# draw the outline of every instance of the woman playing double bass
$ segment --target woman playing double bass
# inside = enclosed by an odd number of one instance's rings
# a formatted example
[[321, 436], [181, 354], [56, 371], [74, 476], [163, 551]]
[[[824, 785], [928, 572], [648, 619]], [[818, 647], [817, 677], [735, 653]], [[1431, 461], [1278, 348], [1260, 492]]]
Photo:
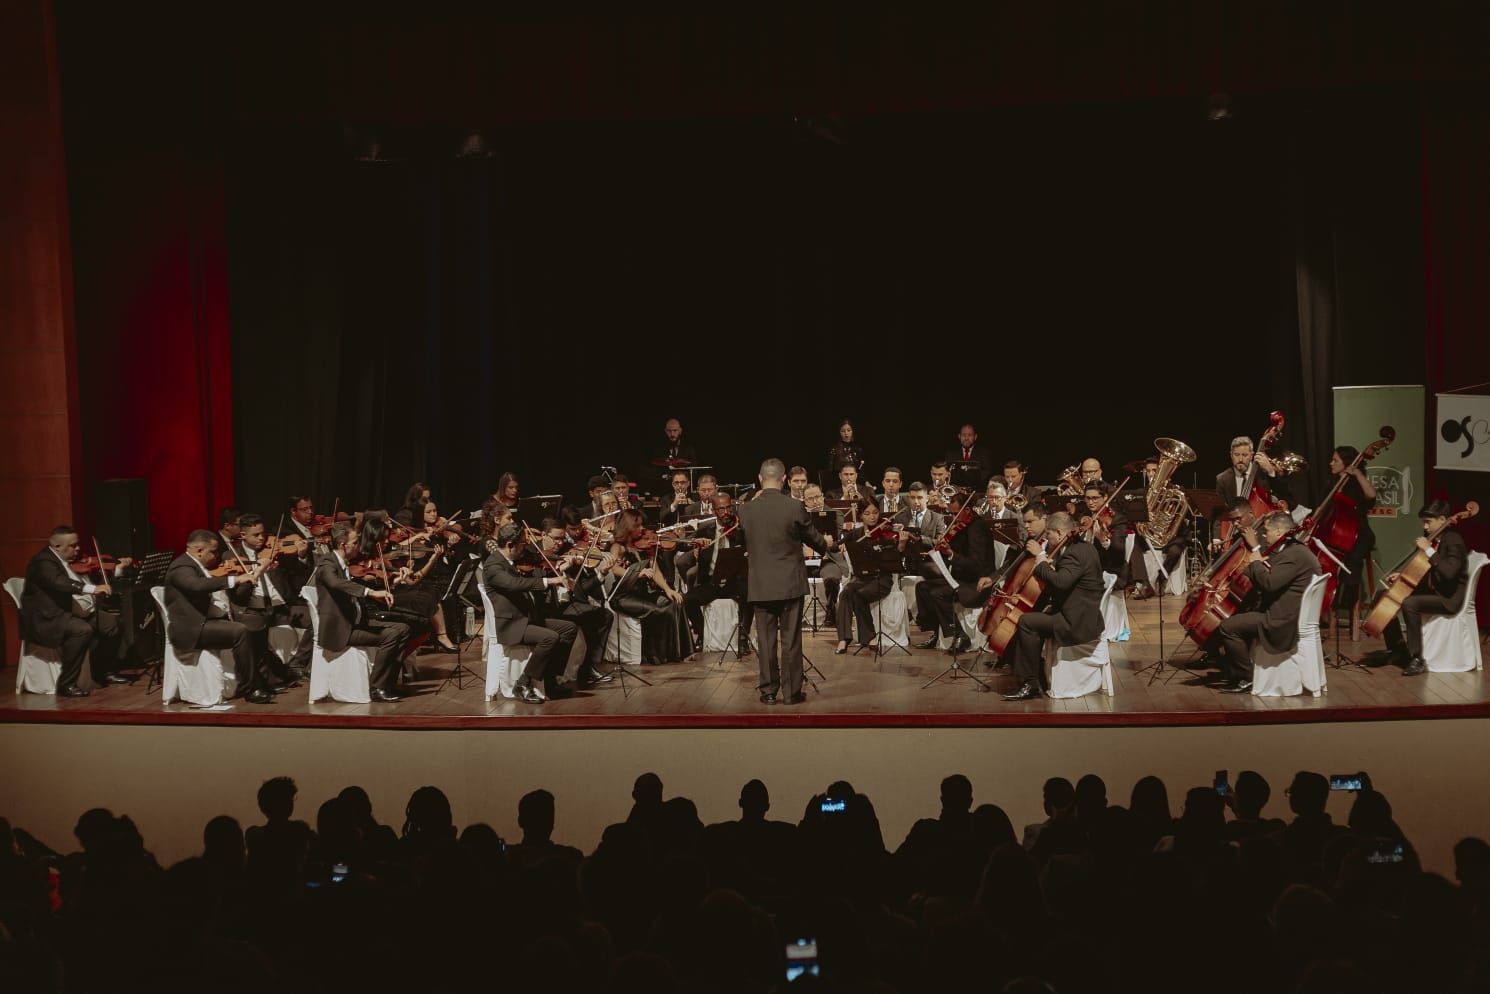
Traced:
[[[1359, 598], [1364, 567], [1376, 541], [1370, 525], [1369, 511], [1376, 503], [1377, 491], [1365, 473], [1359, 450], [1352, 446], [1342, 445], [1333, 450], [1329, 463], [1330, 470], [1335, 479], [1331, 500], [1317, 509], [1318, 523], [1313, 533], [1314, 537], [1322, 541], [1343, 564], [1338, 576], [1333, 602], [1354, 608]], [[1347, 536], [1354, 533], [1354, 542], [1346, 547], [1331, 536]]]

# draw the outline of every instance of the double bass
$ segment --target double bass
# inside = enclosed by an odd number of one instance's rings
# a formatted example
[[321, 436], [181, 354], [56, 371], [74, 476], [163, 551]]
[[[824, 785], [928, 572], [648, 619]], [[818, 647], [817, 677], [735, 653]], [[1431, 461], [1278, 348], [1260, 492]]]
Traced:
[[[1403, 601], [1414, 592], [1432, 568], [1431, 558], [1423, 551], [1415, 546], [1408, 556], [1390, 572], [1397, 575], [1394, 580], [1377, 598], [1361, 626], [1368, 635], [1379, 637], [1400, 611]], [[1443, 525], [1425, 537], [1432, 543], [1448, 528], [1477, 515], [1480, 509], [1479, 503], [1468, 500], [1463, 510], [1447, 518]], [[1473, 590], [1466, 595], [1473, 597]]]
[[[1189, 593], [1179, 619], [1187, 634], [1198, 645], [1203, 647], [1223, 622], [1234, 615], [1252, 589], [1252, 582], [1246, 575], [1251, 551], [1239, 527], [1237, 537], [1214, 562]], [[1291, 538], [1296, 538], [1307, 523], [1292, 528], [1264, 551], [1263, 561]]]
[[[1257, 481], [1255, 475], [1247, 498], [1253, 514], [1259, 521], [1267, 514], [1275, 510], [1283, 509], [1275, 499]], [[1281, 411], [1274, 411], [1269, 414], [1270, 425], [1262, 434], [1259, 440], [1259, 452], [1270, 449], [1281, 436], [1285, 425], [1285, 417]], [[1231, 540], [1231, 521], [1223, 520], [1220, 526], [1220, 540], [1224, 544]]]
[[1379, 438], [1366, 446], [1338, 475], [1333, 486], [1317, 506], [1318, 517], [1306, 519], [1300, 541], [1308, 544], [1312, 541], [1323, 546], [1329, 554], [1320, 556], [1321, 567], [1328, 575], [1321, 613], [1322, 618], [1329, 618], [1333, 603], [1333, 598], [1339, 584], [1339, 570], [1354, 548], [1360, 532], [1360, 519], [1357, 502], [1340, 492], [1352, 471], [1390, 446], [1395, 439], [1395, 429], [1388, 425], [1379, 430]]

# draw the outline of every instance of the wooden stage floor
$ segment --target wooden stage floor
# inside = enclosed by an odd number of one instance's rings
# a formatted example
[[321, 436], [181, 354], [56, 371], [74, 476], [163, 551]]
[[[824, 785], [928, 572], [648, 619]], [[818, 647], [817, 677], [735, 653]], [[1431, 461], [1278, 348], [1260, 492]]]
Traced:
[[[1490, 688], [1483, 671], [1404, 677], [1396, 666], [1382, 664], [1380, 641], [1340, 639], [1342, 650], [1366, 666], [1327, 664], [1328, 691], [1320, 697], [1263, 698], [1218, 693], [1213, 669], [1166, 669], [1156, 676], [1150, 667], [1159, 657], [1159, 605], [1154, 600], [1129, 602], [1131, 639], [1113, 644], [1115, 695], [1008, 703], [999, 697], [1016, 686], [1010, 672], [986, 667], [987, 655], [972, 668], [990, 690], [961, 675], [924, 686], [946, 668], [951, 658], [935, 649], [835, 655], [831, 629], [803, 635], [806, 654], [820, 673], [803, 706], [765, 706], [758, 701], [756, 656], [739, 661], [712, 653], [700, 661], [636, 668], [653, 685], [614, 682], [565, 700], [534, 706], [508, 700], [485, 701], [478, 642], [460, 657], [479, 676], [459, 689], [443, 680], [456, 657], [432, 654], [418, 656], [423, 679], [404, 688], [410, 696], [395, 704], [308, 703], [305, 684], [262, 706], [238, 702], [228, 711], [199, 711], [178, 703], [162, 708], [158, 689], [146, 695], [144, 682], [95, 690], [90, 698], [70, 699], [15, 693], [13, 671], [6, 670], [0, 696], [0, 722], [263, 725], [280, 727], [451, 728], [522, 729], [604, 727], [846, 727], [1214, 725], [1490, 716]], [[1180, 601], [1165, 599], [1164, 648], [1171, 652], [1181, 631], [1174, 619]], [[1178, 665], [1196, 654], [1188, 641], [1173, 656]], [[972, 653], [960, 656], [964, 666], [974, 663]], [[1326, 639], [1326, 653], [1334, 654], [1334, 640]], [[912, 643], [924, 638], [912, 625]]]

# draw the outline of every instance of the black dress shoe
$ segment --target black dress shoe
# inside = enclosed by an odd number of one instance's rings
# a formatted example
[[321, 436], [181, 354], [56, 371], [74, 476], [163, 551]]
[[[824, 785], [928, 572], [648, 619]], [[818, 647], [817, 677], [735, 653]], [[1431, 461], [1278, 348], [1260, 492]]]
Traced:
[[90, 691], [75, 685], [57, 687], [57, 696], [62, 697], [75, 698], [90, 697]]
[[1243, 694], [1250, 693], [1253, 685], [1251, 680], [1245, 680], [1230, 682], [1219, 688], [1221, 693], [1228, 694]]
[[968, 651], [971, 647], [970, 639], [965, 635], [959, 633], [944, 652], [950, 655], [956, 655]]
[[292, 683], [299, 683], [309, 679], [309, 671], [298, 667], [290, 667], [287, 672], [288, 679]]
[[398, 702], [403, 699], [402, 695], [392, 692], [380, 689], [376, 689], [371, 692], [371, 700], [375, 702], [392, 703]]
[[115, 685], [129, 683], [129, 679], [117, 673], [109, 673], [102, 678], [99, 682], [105, 684]]
[[544, 687], [544, 696], [553, 700], [569, 698], [575, 696], [574, 691], [562, 684], [555, 681], [546, 681]]
[[772, 693], [762, 693], [759, 697], [761, 703], [768, 705], [776, 705], [778, 702], [778, 698], [776, 694]]
[[243, 695], [245, 700], [251, 703], [260, 704], [265, 704], [272, 703], [274, 698], [272, 694], [267, 690], [260, 688], [256, 688]]
[[446, 646], [436, 641], [433, 644], [433, 651], [443, 654], [458, 654], [460, 650], [457, 646]]
[[281, 683], [270, 685], [267, 689], [273, 695], [280, 695], [288, 692], [299, 684]]
[[531, 704], [544, 704], [545, 698], [541, 695], [530, 685], [517, 685], [513, 687], [515, 699]]
[[1025, 681], [1018, 690], [1010, 694], [1003, 695], [1003, 700], [1011, 702], [1025, 701], [1039, 697], [1042, 693], [1039, 687], [1034, 681]]
[[939, 640], [939, 635], [934, 632], [931, 636], [924, 640], [915, 644], [915, 648], [928, 649], [933, 649], [937, 647]]
[[782, 702], [786, 705], [799, 705], [805, 703], [807, 699], [805, 692], [800, 692], [787, 698]]
[[1404, 667], [1402, 671], [1402, 676], [1412, 676], [1421, 675], [1427, 672], [1427, 668], [1424, 660], [1420, 657], [1414, 656]]
[[597, 670], [592, 667], [586, 666], [580, 670], [578, 677], [581, 682], [591, 684], [600, 684], [612, 682], [615, 678], [615, 673], [611, 671], [603, 672]]

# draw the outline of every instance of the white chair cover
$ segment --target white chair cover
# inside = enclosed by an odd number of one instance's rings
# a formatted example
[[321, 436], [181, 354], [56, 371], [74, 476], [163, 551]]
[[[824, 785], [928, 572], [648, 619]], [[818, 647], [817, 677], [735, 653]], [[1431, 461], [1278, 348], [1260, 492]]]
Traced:
[[352, 645], [338, 653], [328, 655], [319, 642], [318, 591], [313, 584], [302, 587], [302, 596], [306, 601], [312, 624], [314, 645], [312, 650], [310, 684], [308, 702], [313, 703], [329, 697], [333, 700], [346, 703], [367, 703], [371, 702], [370, 689], [371, 658], [366, 650]]
[[[705, 652], [720, 652], [734, 649], [738, 641], [735, 630], [738, 619], [738, 606], [734, 600], [727, 598], [719, 598], [704, 605], [703, 613], [704, 619], [703, 647]], [[739, 633], [748, 636], [747, 631]], [[730, 642], [733, 636], [736, 643]]]
[[1482, 669], [1483, 663], [1475, 604], [1476, 584], [1490, 557], [1476, 550], [1468, 556], [1468, 578], [1464, 604], [1455, 615], [1424, 615], [1422, 628], [1423, 660], [1431, 672], [1460, 672]]
[[629, 665], [639, 665], [641, 658], [641, 645], [642, 641], [641, 624], [639, 620], [615, 611], [607, 605], [613, 616], [613, 625], [604, 654], [605, 658], [610, 658], [613, 653], [619, 657], [616, 661]]
[[[1175, 567], [1168, 575], [1167, 596], [1180, 596], [1186, 593], [1187, 551], [1182, 553]], [[1162, 549], [1156, 550], [1145, 547], [1144, 559], [1149, 577], [1159, 580], [1164, 558]], [[1159, 592], [1156, 585], [1155, 592]]]
[[1121, 590], [1114, 593], [1117, 574], [1103, 572], [1104, 592], [1099, 606], [1104, 622], [1104, 630], [1102, 638], [1107, 641], [1126, 641], [1129, 628], [1128, 612], [1126, 604], [1126, 598]]
[[267, 633], [269, 650], [279, 658], [282, 663], [287, 663], [299, 646], [301, 631], [289, 625], [276, 625], [268, 628]]
[[901, 587], [901, 583], [897, 581], [886, 596], [872, 606], [872, 610], [877, 612], [876, 618], [879, 629], [889, 642], [903, 646], [908, 646], [909, 634], [907, 598]]
[[[16, 693], [55, 694], [61, 668], [60, 650], [39, 646], [34, 646], [22, 639], [20, 647], [20, 659], [17, 672]], [[3, 585], [16, 604], [18, 615], [21, 608], [21, 598], [24, 588], [24, 577], [11, 577]], [[87, 672], [88, 662], [86, 657], [82, 668]]]
[[495, 629], [492, 623], [492, 605], [483, 584], [478, 583], [477, 588], [481, 598], [484, 613], [483, 632], [483, 654], [486, 660], [485, 696], [488, 701], [499, 696], [510, 699], [515, 697], [514, 686], [522, 674], [531, 655], [531, 647], [525, 645], [515, 646], [509, 652], [497, 639]]
[[[225, 682], [221, 657], [213, 651], [205, 650], [178, 655], [168, 636], [164, 640], [164, 653], [162, 667], [162, 704], [167, 705], [178, 698], [190, 704], [202, 707], [212, 707], [222, 703]], [[163, 623], [168, 628], [168, 612], [165, 602], [163, 586], [151, 587], [151, 594], [158, 606]]]
[[1053, 639], [1046, 642], [1044, 664], [1050, 697], [1064, 699], [1082, 697], [1100, 690], [1107, 696], [1113, 695], [1113, 683], [1109, 648], [1106, 639], [1099, 639], [1079, 645], [1057, 647]]
[[965, 607], [959, 603], [954, 606], [955, 616], [961, 630], [969, 639], [974, 649], [983, 649], [987, 647], [987, 638], [976, 625], [982, 609]]
[[1293, 652], [1281, 654], [1271, 653], [1257, 644], [1252, 654], [1253, 670], [1253, 695], [1265, 697], [1292, 696], [1302, 694], [1306, 689], [1313, 696], [1318, 697], [1327, 690], [1319, 623], [1327, 575], [1322, 573], [1313, 578], [1302, 599], [1299, 624], [1299, 644]]

